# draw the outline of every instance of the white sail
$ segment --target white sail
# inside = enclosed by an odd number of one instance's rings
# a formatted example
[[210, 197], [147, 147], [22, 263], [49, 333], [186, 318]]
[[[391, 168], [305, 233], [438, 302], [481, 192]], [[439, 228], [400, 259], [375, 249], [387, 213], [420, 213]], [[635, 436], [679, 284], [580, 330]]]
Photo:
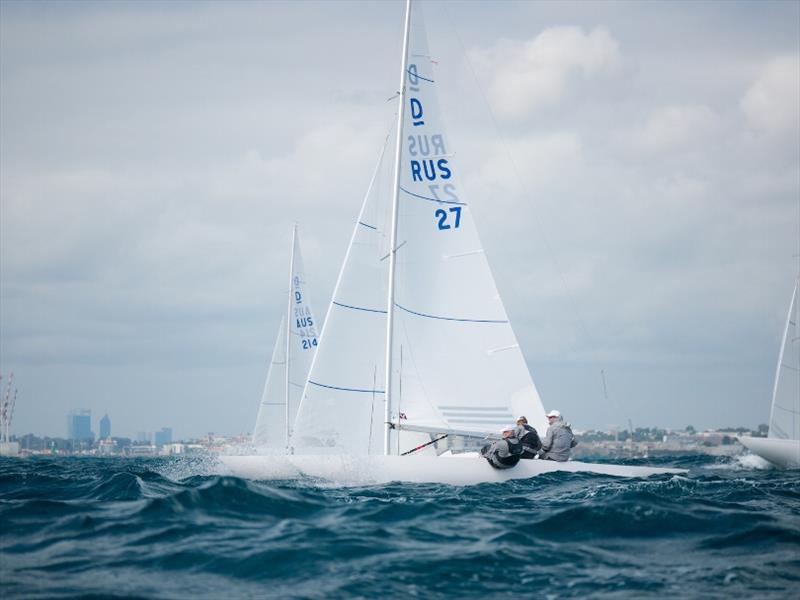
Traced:
[[413, 9], [407, 73], [406, 109], [403, 126], [396, 262], [395, 314], [393, 359], [392, 420], [398, 418], [404, 426], [450, 430], [494, 431], [523, 413], [540, 431], [547, 426], [544, 411], [495, 284], [463, 188], [456, 154], [447, 135], [438, 104], [437, 62], [430, 57], [419, 4]]
[[389, 167], [383, 159], [388, 142], [387, 137], [357, 220], [320, 337], [320, 345], [309, 375], [303, 399], [296, 420], [292, 445], [296, 453], [318, 453], [373, 454], [380, 453], [383, 438], [384, 366], [388, 237]]
[[798, 303], [798, 282], [795, 286], [793, 293], [783, 337], [774, 386], [768, 438], [800, 441], [800, 303]]
[[[418, 8], [412, 19], [406, 93], [402, 96], [407, 103], [401, 135], [400, 188], [396, 253], [395, 323], [393, 328], [392, 403], [390, 418], [412, 431], [395, 433], [392, 453], [429, 438], [429, 431], [493, 431], [524, 413], [536, 428], [546, 427], [544, 411], [498, 293], [466, 201], [438, 107], [435, 77]], [[292, 444], [298, 453], [327, 451], [356, 454], [380, 454], [383, 445], [385, 344], [390, 218], [391, 181], [381, 160], [362, 208], [326, 320], [297, 420]], [[414, 425], [427, 433], [412, 432]]]
[[286, 411], [285, 390], [285, 363], [286, 337], [285, 316], [281, 320], [272, 355], [253, 433], [253, 443], [260, 446], [282, 447], [285, 436], [285, 415]]
[[285, 449], [291, 432], [290, 427], [294, 423], [305, 383], [318, 343], [316, 324], [307, 294], [305, 274], [296, 225], [293, 237], [292, 258], [290, 264], [290, 288], [286, 315], [282, 320], [257, 417], [253, 437], [254, 445]]

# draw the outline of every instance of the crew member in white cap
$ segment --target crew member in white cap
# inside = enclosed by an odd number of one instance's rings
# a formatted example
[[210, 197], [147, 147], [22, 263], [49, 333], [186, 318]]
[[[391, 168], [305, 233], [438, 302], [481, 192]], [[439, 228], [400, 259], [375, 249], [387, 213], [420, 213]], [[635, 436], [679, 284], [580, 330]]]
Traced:
[[571, 428], [570, 424], [564, 421], [561, 413], [557, 410], [551, 410], [547, 415], [549, 426], [542, 442], [542, 446], [539, 455], [540, 459], [552, 460], [562, 462], [569, 460], [571, 448], [576, 446], [577, 442]]
[[502, 439], [486, 445], [480, 451], [482, 456], [487, 459], [491, 466], [498, 469], [507, 469], [515, 466], [520, 460], [523, 450], [522, 444], [516, 437], [516, 425], [509, 425], [501, 429]]

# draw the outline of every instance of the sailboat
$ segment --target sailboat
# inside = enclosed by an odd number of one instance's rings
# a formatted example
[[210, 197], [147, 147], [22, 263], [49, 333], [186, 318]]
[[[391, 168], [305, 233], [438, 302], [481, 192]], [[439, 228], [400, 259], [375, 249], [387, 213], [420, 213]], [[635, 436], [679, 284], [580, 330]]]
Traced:
[[[357, 220], [328, 311], [295, 422], [288, 457], [250, 456], [223, 457], [226, 467], [235, 475], [264, 479], [305, 476], [340, 482], [435, 482], [462, 485], [527, 477], [558, 470], [591, 472], [629, 477], [679, 472], [683, 470], [526, 459], [510, 470], [495, 470], [475, 452], [457, 452], [459, 441], [500, 438], [499, 430], [522, 414], [542, 433], [546, 427], [545, 412], [495, 284], [460, 177], [460, 171], [438, 107], [437, 62], [430, 58], [420, 6], [407, 0], [396, 128], [385, 142]], [[394, 142], [393, 161], [385, 160], [390, 140]]]
[[293, 229], [289, 275], [288, 298], [286, 312], [282, 317], [273, 351], [252, 437], [253, 445], [262, 448], [284, 450], [288, 447], [291, 431], [312, 360], [318, 346], [316, 325], [308, 296], [297, 225]]
[[751, 451], [777, 466], [788, 468], [800, 468], [800, 301], [797, 297], [800, 293], [800, 271], [798, 273], [785, 325], [774, 384], [767, 438], [739, 437], [738, 440]]

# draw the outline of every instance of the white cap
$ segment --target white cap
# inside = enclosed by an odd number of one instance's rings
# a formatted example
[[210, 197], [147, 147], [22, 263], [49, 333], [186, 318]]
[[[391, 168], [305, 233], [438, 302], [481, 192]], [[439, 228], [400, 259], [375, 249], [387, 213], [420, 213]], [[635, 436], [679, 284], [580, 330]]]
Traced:
[[506, 432], [507, 431], [511, 431], [511, 432], [515, 431], [517, 426], [515, 425], [509, 425], [504, 427], [499, 431], [502, 433]]
[[561, 417], [561, 413], [557, 410], [552, 410], [546, 415], [549, 419], [549, 417], [554, 417], [559, 418]]
[[522, 415], [518, 417], [517, 416], [517, 421], [523, 420], [527, 422], [527, 418], [523, 415]]

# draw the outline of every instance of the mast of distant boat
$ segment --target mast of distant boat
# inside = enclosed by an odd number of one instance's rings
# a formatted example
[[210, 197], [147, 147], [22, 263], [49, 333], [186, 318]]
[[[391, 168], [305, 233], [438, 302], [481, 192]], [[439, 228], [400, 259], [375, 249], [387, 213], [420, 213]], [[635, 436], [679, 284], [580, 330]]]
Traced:
[[285, 371], [285, 419], [286, 441], [286, 448], [289, 448], [289, 442], [291, 433], [290, 428], [290, 363], [291, 335], [292, 310], [293, 300], [295, 260], [295, 248], [297, 232], [297, 225], [296, 221], [293, 228], [289, 276], [286, 328], [285, 334], [286, 342], [285, 359], [284, 363]]
[[392, 360], [395, 278], [395, 268], [397, 244], [397, 219], [400, 185], [400, 176], [402, 145], [402, 132], [406, 100], [406, 83], [410, 22], [411, 0], [407, 0], [402, 53], [400, 85], [398, 102], [397, 129], [391, 221], [387, 318], [386, 355], [385, 400], [385, 426], [384, 455], [390, 455], [392, 404]]

